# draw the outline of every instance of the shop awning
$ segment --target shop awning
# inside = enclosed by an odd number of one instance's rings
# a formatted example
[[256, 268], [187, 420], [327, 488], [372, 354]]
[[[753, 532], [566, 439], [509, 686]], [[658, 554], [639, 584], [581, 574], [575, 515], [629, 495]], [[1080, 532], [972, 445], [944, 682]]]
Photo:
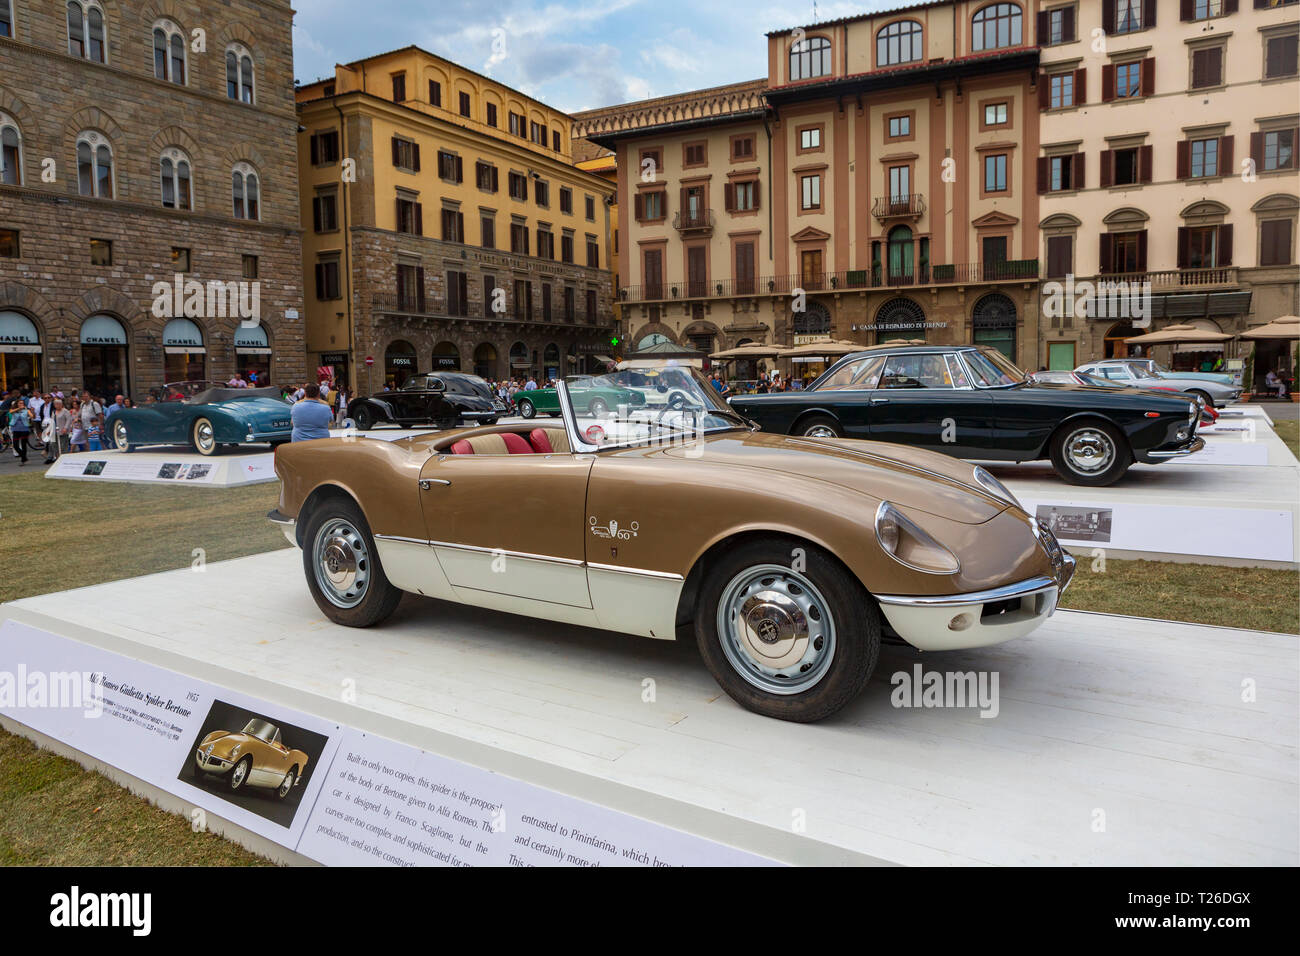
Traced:
[[13, 353], [38, 353], [42, 351], [37, 330], [33, 322], [22, 314], [11, 311], [0, 311], [0, 352]]
[[80, 332], [80, 341], [82, 345], [126, 346], [127, 340], [125, 331], [118, 320], [108, 315], [93, 315], [82, 324]]

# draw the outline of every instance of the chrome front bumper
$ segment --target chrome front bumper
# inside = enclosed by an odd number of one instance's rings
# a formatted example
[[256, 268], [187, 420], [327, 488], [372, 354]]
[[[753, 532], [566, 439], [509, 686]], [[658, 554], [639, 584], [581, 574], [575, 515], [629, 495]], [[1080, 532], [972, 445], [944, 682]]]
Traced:
[[206, 755], [201, 748], [196, 750], [195, 761], [197, 770], [203, 772], [221, 774], [229, 771], [233, 766], [233, 762], [213, 755]]
[[908, 643], [922, 650], [946, 650], [986, 646], [1021, 637], [1033, 631], [1055, 612], [1060, 597], [1072, 579], [1076, 566], [1074, 557], [1065, 552], [1058, 577], [1043, 575], [1010, 585], [984, 591], [950, 595], [914, 596], [875, 596], [892, 629]]
[[1149, 461], [1161, 461], [1193, 454], [1205, 448], [1205, 441], [1202, 437], [1196, 436], [1186, 445], [1176, 449], [1168, 450], [1154, 450], [1146, 453], [1144, 458]]

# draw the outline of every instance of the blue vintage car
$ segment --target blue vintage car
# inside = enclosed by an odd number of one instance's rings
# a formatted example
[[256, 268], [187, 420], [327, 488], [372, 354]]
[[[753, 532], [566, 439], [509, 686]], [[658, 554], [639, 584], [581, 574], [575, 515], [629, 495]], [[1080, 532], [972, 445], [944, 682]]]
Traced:
[[105, 430], [113, 447], [126, 452], [144, 445], [189, 444], [201, 455], [212, 456], [222, 445], [265, 442], [275, 445], [291, 440], [290, 405], [283, 400], [277, 388], [232, 388], [216, 382], [182, 382], [169, 384], [153, 391], [150, 403], [116, 411], [108, 417]]

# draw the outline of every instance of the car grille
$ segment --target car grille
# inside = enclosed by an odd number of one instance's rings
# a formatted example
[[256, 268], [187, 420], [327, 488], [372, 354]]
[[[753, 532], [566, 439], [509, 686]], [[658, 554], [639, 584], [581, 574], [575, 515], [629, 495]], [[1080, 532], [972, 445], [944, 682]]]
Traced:
[[1039, 541], [1045, 552], [1054, 571], [1060, 571], [1064, 564], [1064, 552], [1053, 532], [1044, 521], [1036, 519], [1037, 535]]

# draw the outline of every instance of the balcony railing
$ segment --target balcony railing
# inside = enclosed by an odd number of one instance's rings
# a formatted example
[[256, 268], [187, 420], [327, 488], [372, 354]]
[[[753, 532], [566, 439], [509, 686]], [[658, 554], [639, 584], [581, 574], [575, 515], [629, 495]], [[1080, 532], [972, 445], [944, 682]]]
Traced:
[[479, 314], [453, 315], [441, 307], [441, 303], [428, 299], [422, 302], [417, 297], [390, 293], [377, 293], [372, 296], [372, 310], [376, 313], [407, 317], [484, 322], [499, 322], [503, 321], [553, 326], [560, 325], [573, 325], [591, 327], [605, 327], [614, 325], [613, 314], [600, 314], [593, 321], [583, 313], [576, 312], [567, 316], [562, 306], [554, 308], [550, 319], [545, 318], [540, 309], [516, 315], [512, 312], [486, 316]]
[[801, 273], [736, 279], [732, 278], [655, 283], [621, 287], [619, 297], [621, 302], [647, 302], [759, 295], [791, 295], [797, 288], [809, 292], [830, 292], [908, 286], [959, 285], [1006, 281], [1037, 281], [1039, 272], [1039, 260], [1032, 259], [929, 266], [925, 263], [906, 269], [877, 268], [834, 272]]
[[711, 209], [699, 209], [693, 210], [686, 209], [675, 212], [673, 220], [673, 227], [681, 232], [711, 231], [714, 226], [714, 217]]
[[881, 221], [894, 218], [909, 218], [918, 219], [925, 214], [926, 207], [923, 194], [900, 194], [875, 197], [873, 204], [872, 213], [874, 217]]
[[1152, 292], [1171, 292], [1223, 287], [1235, 287], [1239, 284], [1237, 267], [1217, 267], [1215, 268], [1149, 271], [1142, 273], [1109, 273], [1098, 276], [1098, 280], [1140, 285], [1149, 280]]

